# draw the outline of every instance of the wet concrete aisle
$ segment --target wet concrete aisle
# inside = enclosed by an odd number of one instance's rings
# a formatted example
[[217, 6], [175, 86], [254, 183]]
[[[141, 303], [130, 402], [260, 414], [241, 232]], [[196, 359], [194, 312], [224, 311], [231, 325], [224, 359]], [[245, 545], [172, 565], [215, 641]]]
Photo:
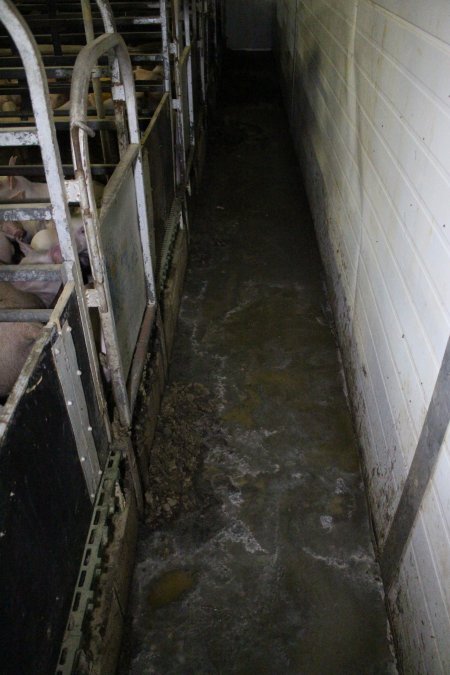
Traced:
[[[212, 129], [202, 197], [192, 229], [191, 254], [170, 376], [167, 403], [158, 438], [171, 437], [176, 416], [203, 457], [199, 473], [191, 482], [185, 475], [179, 491], [191, 494], [177, 520], [155, 529], [142, 527], [130, 609], [130, 622], [121, 673], [166, 675], [237, 674], [383, 674], [396, 672], [387, 636], [387, 620], [373, 551], [356, 444], [340, 378], [340, 369], [312, 226], [277, 89], [262, 62], [249, 60], [245, 67], [230, 63], [216, 127]], [[178, 510], [176, 495], [163, 510]], [[185, 440], [180, 440], [180, 452], [186, 451]]]

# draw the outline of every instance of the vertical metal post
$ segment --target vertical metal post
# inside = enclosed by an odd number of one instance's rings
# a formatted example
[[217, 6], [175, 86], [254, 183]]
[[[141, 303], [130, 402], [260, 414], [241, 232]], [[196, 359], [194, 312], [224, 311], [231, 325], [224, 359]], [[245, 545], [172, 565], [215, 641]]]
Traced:
[[[90, 0], [81, 0], [82, 13], [86, 39], [87, 44], [91, 43], [95, 38]], [[95, 73], [92, 78], [92, 84], [97, 115], [99, 119], [105, 119], [105, 111], [103, 102], [102, 89], [99, 75]], [[100, 134], [103, 156], [105, 163], [112, 163], [112, 153], [109, 134], [107, 130], [101, 130]]]
[[[187, 75], [188, 97], [190, 132], [190, 141], [192, 148], [195, 144], [195, 118], [194, 107], [193, 84], [193, 74], [192, 53], [191, 49], [188, 58]], [[185, 0], [183, 8], [185, 39], [186, 46], [191, 47], [191, 19], [189, 3]]]
[[175, 91], [176, 97], [174, 103], [176, 113], [177, 125], [177, 145], [178, 172], [177, 181], [179, 186], [185, 185], [186, 177], [186, 153], [184, 127], [183, 107], [182, 86], [182, 81], [180, 63], [181, 50], [180, 37], [180, 23], [179, 0], [173, 0], [172, 5], [172, 26], [173, 36], [172, 49], [174, 57], [174, 69]]
[[160, 0], [161, 33], [162, 45], [162, 52], [164, 76], [164, 89], [166, 92], [171, 93], [171, 79], [170, 56], [170, 48], [168, 34], [167, 4], [167, 0]]

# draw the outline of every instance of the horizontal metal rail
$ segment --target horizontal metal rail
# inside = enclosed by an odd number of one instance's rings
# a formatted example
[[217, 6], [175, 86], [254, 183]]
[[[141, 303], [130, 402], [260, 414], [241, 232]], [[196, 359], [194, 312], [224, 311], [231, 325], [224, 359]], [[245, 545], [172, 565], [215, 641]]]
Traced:
[[52, 309], [0, 309], [0, 322], [39, 322], [46, 324], [49, 320], [52, 313]]
[[53, 281], [62, 279], [62, 266], [57, 264], [53, 265], [47, 265], [43, 264], [35, 265], [0, 265], [0, 281], [31, 281], [38, 280]]
[[11, 205], [4, 204], [0, 204], [0, 221], [17, 221], [40, 220], [44, 220], [48, 221], [53, 219], [53, 208], [51, 204], [47, 203], [32, 202], [27, 204], [24, 201], [23, 203]]

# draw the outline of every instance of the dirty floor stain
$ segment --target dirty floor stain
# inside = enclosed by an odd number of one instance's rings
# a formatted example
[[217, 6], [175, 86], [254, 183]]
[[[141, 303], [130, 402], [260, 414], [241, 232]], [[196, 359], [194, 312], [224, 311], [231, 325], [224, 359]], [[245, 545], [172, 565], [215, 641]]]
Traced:
[[[160, 426], [158, 462], [167, 454], [170, 472], [184, 446], [192, 462], [180, 455], [179, 466], [192, 467], [193, 475], [184, 475], [179, 485], [190, 485], [184, 501], [162, 489], [147, 495], [147, 507], [173, 513], [176, 518], [156, 520], [150, 516], [141, 528], [121, 669], [122, 675], [263, 675], [368, 675], [396, 673], [378, 567], [375, 561], [356, 442], [345, 398], [316, 239], [269, 58], [228, 63], [221, 99], [211, 130], [203, 190], [191, 231], [191, 253], [170, 374], [168, 401]], [[180, 425], [172, 423], [178, 409], [196, 410], [190, 432], [188, 415]], [[185, 409], [177, 397], [195, 393], [208, 400], [200, 409], [194, 398]], [[187, 443], [177, 436], [183, 427], [191, 440]], [[156, 472], [152, 483], [159, 485]]]
[[151, 583], [148, 593], [148, 603], [151, 610], [155, 610], [177, 600], [186, 592], [191, 589], [194, 583], [194, 577], [191, 572], [184, 570], [174, 570], [165, 573], [160, 577]]

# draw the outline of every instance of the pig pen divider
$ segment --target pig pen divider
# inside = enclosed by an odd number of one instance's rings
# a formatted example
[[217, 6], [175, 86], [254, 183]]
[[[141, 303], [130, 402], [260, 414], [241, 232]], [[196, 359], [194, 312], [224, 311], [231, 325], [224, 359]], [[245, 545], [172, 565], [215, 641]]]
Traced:
[[98, 407], [83, 332], [80, 309], [73, 282], [67, 282], [50, 316], [34, 345], [6, 403], [0, 418], [0, 470], [1, 474], [0, 551], [2, 562], [1, 589], [2, 602], [0, 611], [2, 628], [1, 648], [3, 672], [49, 672], [56, 659], [65, 628], [72, 593], [77, 577], [94, 501], [107, 460], [109, 443], [103, 415]]
[[[47, 510], [43, 496], [44, 539], [37, 551], [54, 550], [54, 561], [66, 554], [62, 580], [51, 566], [55, 584], [47, 573], [42, 576], [40, 595], [58, 599], [55, 608], [38, 601], [35, 607], [22, 596], [11, 564], [15, 609], [22, 603], [29, 613], [30, 645], [19, 655], [20, 625], [9, 618], [13, 632], [11, 667], [28, 659], [28, 672], [50, 672], [58, 662], [57, 672], [76, 672], [84, 650], [80, 646], [104, 559], [104, 547], [114, 539], [112, 521], [143, 500], [140, 479], [129, 431], [149, 347], [156, 330], [161, 339], [165, 375], [167, 366], [164, 307], [174, 251], [186, 250], [188, 214], [186, 195], [206, 102], [199, 76], [193, 70], [203, 58], [196, 26], [206, 26], [210, 3], [184, 3], [176, 18], [173, 4], [136, 2], [142, 16], [119, 17], [129, 40], [138, 40], [150, 28], [160, 27], [157, 50], [139, 49], [130, 55], [116, 29], [111, 7], [129, 8], [129, 3], [96, 1], [101, 17], [85, 8], [84, 20], [69, 37], [74, 53], [68, 54], [55, 17], [50, 20], [50, 31], [38, 45], [11, 0], [0, 0], [1, 19], [19, 38], [0, 77], [16, 79], [0, 89], [29, 95], [30, 107], [10, 123], [0, 115], [0, 148], [40, 147], [42, 165], [34, 162], [4, 168], [5, 175], [46, 175], [49, 198], [0, 204], [0, 220], [54, 220], [61, 247], [62, 264], [0, 265], [0, 282], [62, 282], [63, 289], [55, 309], [20, 308], [0, 310], [0, 323], [47, 321], [9, 396], [0, 416], [0, 462], [9, 463], [5, 488], [17, 497], [15, 465], [28, 435], [25, 421], [32, 410], [33, 453], [44, 460], [35, 475], [22, 474], [39, 496], [45, 484], [45, 465], [57, 458], [48, 475], [55, 485]], [[94, 288], [84, 287], [69, 205], [79, 205], [87, 241]], [[91, 321], [93, 311], [100, 316], [113, 385], [114, 405], [109, 401]], [[162, 63], [162, 85], [134, 82], [132, 63]], [[48, 91], [66, 91], [71, 78], [71, 115], [51, 108]], [[155, 110], [138, 110], [135, 93], [144, 94], [162, 92]], [[104, 162], [91, 161], [88, 143], [94, 132], [99, 132]], [[112, 91], [112, 108], [102, 112], [96, 89], [105, 87], [105, 80]], [[109, 178], [99, 207], [93, 176]], [[31, 24], [38, 26], [41, 19], [32, 12], [38, 5], [17, 1], [16, 5], [28, 9]], [[78, 3], [51, 3], [67, 9], [70, 32]], [[11, 508], [5, 515], [5, 538], [13, 535], [15, 526]], [[54, 541], [56, 520], [68, 549], [64, 553]], [[168, 302], [167, 323], [173, 333], [176, 302]], [[118, 163], [105, 147], [103, 130], [119, 153]], [[95, 92], [94, 106], [86, 101], [90, 85]], [[182, 276], [178, 265], [175, 286], [179, 295]], [[59, 659], [54, 646], [60, 645], [67, 626]], [[67, 152], [69, 129], [73, 163]], [[49, 400], [50, 413], [39, 402]], [[56, 426], [56, 440], [47, 437]], [[47, 46], [53, 46], [54, 54], [44, 52]], [[64, 485], [70, 483], [64, 503]], [[21, 485], [24, 503], [27, 488]], [[28, 583], [36, 584], [33, 572]], [[63, 504], [62, 514], [53, 514]], [[107, 32], [95, 37], [99, 29]]]
[[[81, 211], [85, 228], [96, 294], [96, 302], [100, 315], [117, 408], [122, 425], [127, 428], [131, 423], [131, 410], [126, 385], [126, 381], [146, 306], [154, 306], [156, 302], [146, 196], [132, 66], [124, 41], [117, 33], [105, 33], [83, 48], [77, 58], [73, 72], [71, 92], [71, 138], [75, 175], [79, 186]], [[99, 58], [106, 53], [111, 53], [112, 90], [121, 159], [105, 189], [101, 210], [98, 212], [90, 168], [88, 137], [93, 133], [87, 125], [87, 95], [91, 73]]]
[[[53, 219], [56, 227], [62, 257], [65, 262], [64, 269], [67, 279], [73, 279], [79, 300], [92, 374], [95, 383], [98, 402], [104, 413], [106, 424], [106, 403], [104, 398], [94, 340], [85, 299], [81, 272], [74, 235], [69, 224], [71, 219], [56, 135], [49, 102], [49, 92], [44, 67], [36, 44], [28, 27], [12, 3], [3, 0], [0, 4], [2, 20], [19, 52], [26, 73], [30, 96], [34, 112], [35, 126], [27, 129], [10, 129], [4, 136], [7, 145], [23, 146], [39, 145], [44, 167], [50, 202], [44, 205], [36, 205], [12, 204], [0, 209], [0, 217], [4, 220], [14, 220]], [[36, 277], [44, 279], [48, 274], [48, 270], [42, 270], [38, 264], [33, 271]], [[0, 142], [4, 139], [0, 134]]]

